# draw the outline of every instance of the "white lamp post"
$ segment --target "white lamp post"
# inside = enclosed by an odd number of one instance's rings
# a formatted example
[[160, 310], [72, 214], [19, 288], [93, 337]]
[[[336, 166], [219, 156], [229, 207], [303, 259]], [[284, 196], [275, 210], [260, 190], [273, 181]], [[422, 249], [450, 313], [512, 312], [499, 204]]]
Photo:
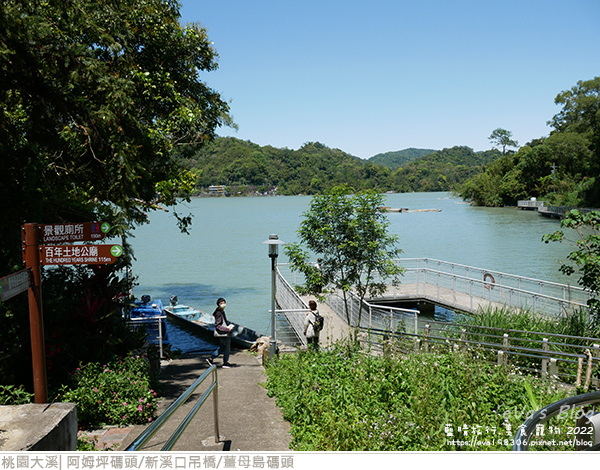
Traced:
[[268, 240], [264, 241], [263, 244], [269, 244], [269, 256], [271, 259], [271, 329], [270, 352], [270, 359], [272, 360], [275, 355], [276, 346], [275, 327], [276, 281], [276, 265], [278, 254], [278, 245], [284, 244], [284, 242], [280, 241], [277, 235], [271, 233]]

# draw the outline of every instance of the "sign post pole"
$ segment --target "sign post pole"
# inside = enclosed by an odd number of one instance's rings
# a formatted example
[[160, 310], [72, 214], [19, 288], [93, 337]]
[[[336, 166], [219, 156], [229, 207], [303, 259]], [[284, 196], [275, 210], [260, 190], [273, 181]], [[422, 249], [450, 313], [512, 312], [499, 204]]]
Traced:
[[39, 245], [39, 229], [38, 224], [30, 223], [24, 224], [24, 258], [26, 267], [31, 269], [33, 276], [33, 281], [28, 290], [32, 357], [35, 403], [47, 403], [47, 382], [43, 320], [41, 292], [40, 260]]

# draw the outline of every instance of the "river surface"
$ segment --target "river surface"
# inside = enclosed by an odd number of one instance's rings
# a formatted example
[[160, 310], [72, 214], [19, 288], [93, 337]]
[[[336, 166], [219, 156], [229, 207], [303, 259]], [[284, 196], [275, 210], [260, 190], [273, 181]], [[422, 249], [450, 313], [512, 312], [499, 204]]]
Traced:
[[[220, 296], [226, 298], [228, 319], [266, 334], [269, 334], [270, 283], [270, 262], [267, 245], [261, 243], [274, 233], [284, 242], [299, 241], [296, 232], [311, 201], [311, 196], [282, 196], [278, 197], [236, 197], [197, 198], [176, 208], [181, 215], [193, 214], [193, 224], [189, 235], [180, 233], [172, 212], [159, 211], [152, 214], [150, 223], [136, 229], [131, 241], [136, 259], [132, 267], [139, 283], [134, 290], [136, 298], [146, 293], [168, 305], [170, 295], [178, 296], [179, 302], [212, 313]], [[425, 211], [387, 214], [390, 232], [398, 235], [404, 258], [429, 258], [560, 283], [575, 283], [576, 279], [566, 277], [559, 272], [560, 260], [564, 260], [573, 248], [565, 244], [541, 242], [542, 236], [560, 229], [559, 220], [542, 217], [534, 211], [524, 211], [513, 208], [488, 208], [474, 207], [447, 193], [405, 193], [386, 195], [387, 206], [412, 210], [438, 209], [442, 212]], [[175, 345], [184, 351], [202, 349], [193, 338], [175, 340]], [[288, 261], [280, 248], [279, 263]], [[180, 335], [177, 329], [169, 329], [174, 335]]]

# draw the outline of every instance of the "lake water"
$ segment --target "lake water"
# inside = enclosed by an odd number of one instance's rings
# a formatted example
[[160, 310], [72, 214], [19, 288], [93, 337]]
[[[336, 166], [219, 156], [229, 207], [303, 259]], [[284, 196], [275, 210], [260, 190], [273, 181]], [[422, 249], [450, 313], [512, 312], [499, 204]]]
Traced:
[[[193, 224], [190, 235], [180, 233], [172, 213], [159, 211], [151, 214], [151, 223], [137, 228], [131, 241], [136, 259], [133, 268], [139, 284], [134, 290], [136, 298], [146, 293], [168, 305], [170, 295], [177, 295], [181, 304], [186, 304], [207, 312], [213, 312], [218, 297], [226, 297], [228, 319], [264, 333], [269, 334], [270, 284], [270, 262], [267, 245], [261, 243], [276, 233], [283, 242], [298, 242], [297, 229], [311, 200], [311, 196], [283, 196], [279, 197], [211, 198], [197, 198], [176, 208], [181, 214], [193, 214]], [[447, 193], [406, 193], [386, 195], [388, 206], [412, 210], [440, 208], [441, 212], [419, 212], [389, 213], [390, 231], [399, 236], [399, 244], [406, 258], [430, 258], [528, 277], [564, 283], [577, 281], [559, 274], [560, 263], [570, 252], [572, 248], [565, 244], [541, 242], [542, 236], [560, 228], [559, 221], [540, 216], [534, 211], [523, 211], [513, 208], [487, 208], [473, 207]], [[204, 348], [192, 339], [190, 344], [180, 347], [183, 351]], [[287, 261], [280, 248], [279, 263]]]

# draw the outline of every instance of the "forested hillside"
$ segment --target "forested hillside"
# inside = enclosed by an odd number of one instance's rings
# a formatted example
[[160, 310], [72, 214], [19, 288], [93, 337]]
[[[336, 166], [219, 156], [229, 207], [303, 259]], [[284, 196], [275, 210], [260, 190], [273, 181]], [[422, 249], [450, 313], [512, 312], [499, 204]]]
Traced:
[[499, 158], [502, 154], [497, 150], [476, 153], [471, 148], [463, 146], [458, 146], [448, 149], [444, 149], [414, 160], [402, 166], [393, 173], [394, 180], [399, 187], [409, 187], [411, 191], [450, 191], [456, 189], [467, 180], [481, 173], [483, 166]]
[[180, 157], [182, 163], [197, 176], [197, 192], [207, 192], [210, 185], [226, 185], [229, 194], [240, 194], [274, 192], [281, 195], [316, 194], [333, 186], [345, 183], [358, 190], [371, 188], [381, 192], [390, 191], [400, 192], [421, 191], [452, 191], [469, 178], [483, 171], [481, 166], [500, 156], [500, 152], [494, 150], [482, 153], [476, 153], [468, 147], [455, 147], [434, 152], [406, 163], [394, 171], [388, 167], [355, 157], [338, 149], [332, 149], [318, 142], [307, 143], [297, 150], [267, 146], [262, 147], [251, 142], [228, 137], [215, 139], [193, 155]]
[[435, 150], [429, 149], [422, 149], [410, 148], [404, 150], [381, 153], [374, 156], [368, 159], [370, 162], [396, 170], [402, 165], [407, 163], [415, 159], [435, 152]]
[[548, 122], [553, 129], [548, 137], [536, 139], [521, 147], [516, 153], [508, 152], [492, 164], [488, 165], [483, 173], [478, 174], [464, 184], [460, 190], [460, 195], [479, 205], [493, 206], [516, 205], [517, 201], [534, 197], [552, 204], [576, 207], [600, 207], [600, 76], [591, 80], [581, 81], [574, 87], [557, 95], [554, 102], [563, 109]]

